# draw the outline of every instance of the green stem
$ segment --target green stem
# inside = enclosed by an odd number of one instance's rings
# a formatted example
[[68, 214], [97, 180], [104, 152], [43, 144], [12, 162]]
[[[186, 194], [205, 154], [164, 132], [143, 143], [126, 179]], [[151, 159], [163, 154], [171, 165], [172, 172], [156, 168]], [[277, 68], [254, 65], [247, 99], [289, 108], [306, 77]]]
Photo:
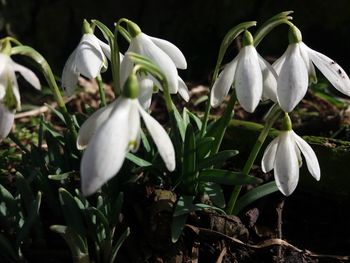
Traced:
[[[260, 133], [260, 134], [246, 162], [242, 172], [242, 175], [248, 175], [263, 144], [270, 130], [275, 122], [279, 117], [281, 113], [281, 111], [278, 104], [277, 103], [272, 106], [272, 107], [269, 112], [264, 127]], [[227, 214], [232, 214], [239, 194], [241, 190], [242, 186], [235, 186], [233, 191], [231, 194], [229, 202], [226, 210]]]
[[114, 35], [114, 42], [113, 40], [111, 44], [110, 42], [111, 50], [111, 62], [112, 70], [113, 82], [114, 92], [116, 97], [120, 95], [122, 91], [120, 84], [120, 58], [119, 54], [118, 37], [118, 24], [115, 28]]
[[96, 79], [98, 86], [100, 98], [100, 107], [103, 107], [107, 105], [106, 103], [106, 99], [104, 87], [104, 83], [103, 82], [100, 73], [96, 78]]
[[218, 121], [222, 122], [221, 123], [219, 130], [215, 137], [215, 141], [211, 155], [216, 153], [219, 151], [226, 129], [230, 122], [233, 116], [234, 112], [234, 107], [237, 100], [237, 98], [235, 92], [233, 92], [228, 103], [225, 111], [223, 115]]

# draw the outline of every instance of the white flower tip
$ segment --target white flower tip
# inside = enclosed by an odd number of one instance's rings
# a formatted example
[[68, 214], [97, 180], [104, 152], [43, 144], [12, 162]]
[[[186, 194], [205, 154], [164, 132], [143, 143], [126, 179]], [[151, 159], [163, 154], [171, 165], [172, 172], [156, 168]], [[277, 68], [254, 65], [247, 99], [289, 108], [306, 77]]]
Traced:
[[87, 147], [87, 143], [85, 143], [81, 142], [79, 138], [78, 139], [76, 143], [76, 148], [79, 150], [83, 150]]

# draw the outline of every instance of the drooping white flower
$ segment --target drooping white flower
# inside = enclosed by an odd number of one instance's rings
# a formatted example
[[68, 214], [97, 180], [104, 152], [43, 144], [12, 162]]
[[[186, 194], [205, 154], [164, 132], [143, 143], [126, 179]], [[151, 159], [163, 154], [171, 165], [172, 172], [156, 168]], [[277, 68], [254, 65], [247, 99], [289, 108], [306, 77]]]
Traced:
[[143, 109], [136, 97], [129, 97], [122, 95], [116, 101], [94, 113], [82, 126], [79, 132], [77, 144], [78, 148], [82, 149], [86, 147], [81, 164], [82, 191], [85, 195], [89, 195], [93, 193], [118, 172], [123, 164], [127, 151], [136, 151], [140, 143], [140, 116], [143, 120], [145, 125], [156, 145], [160, 155], [164, 161], [166, 166], [169, 171], [175, 170], [175, 151], [169, 136], [161, 125]]
[[277, 76], [272, 66], [259, 55], [253, 45], [253, 40], [251, 34], [246, 30], [244, 37], [244, 46], [236, 57], [228, 64], [224, 68], [219, 75], [214, 84], [211, 93], [210, 101], [212, 106], [215, 107], [219, 106], [229, 92], [231, 86], [236, 89], [237, 98], [243, 108], [249, 112], [253, 112], [261, 99], [269, 99], [276, 101], [275, 91], [277, 85], [276, 80]]
[[335, 62], [326, 56], [310, 48], [302, 42], [301, 32], [295, 27], [291, 27], [289, 32], [290, 38], [290, 43], [285, 53], [272, 65], [278, 74], [277, 89], [277, 96], [279, 104], [284, 111], [289, 112], [293, 110], [306, 94], [309, 83], [313, 82], [316, 83], [317, 81], [314, 65], [319, 69], [335, 88], [344, 94], [350, 97], [350, 79], [343, 69]]
[[[182, 97], [187, 101], [189, 97], [187, 87], [178, 75], [177, 69], [187, 69], [187, 62], [182, 52], [173, 44], [165, 40], [149, 36], [141, 32], [140, 28], [135, 24], [131, 22], [133, 26], [133, 33], [129, 47], [121, 64], [120, 82], [122, 87], [126, 80], [131, 73], [133, 66], [132, 60], [127, 56], [127, 52], [133, 52], [148, 58], [164, 72], [168, 82], [170, 94], [176, 94], [178, 91]], [[161, 86], [153, 83], [161, 89]], [[155, 79], [149, 78], [153, 81]]]
[[307, 143], [292, 130], [287, 130], [281, 131], [278, 137], [273, 140], [267, 147], [262, 158], [262, 168], [263, 172], [268, 172], [274, 169], [274, 175], [278, 189], [285, 195], [288, 196], [293, 193], [298, 183], [299, 177], [299, 169], [302, 164], [302, 155], [304, 156], [308, 169], [311, 174], [317, 181], [320, 180], [320, 167], [316, 155], [308, 143]]
[[41, 89], [40, 81], [33, 72], [29, 69], [15, 62], [11, 59], [9, 55], [0, 52], [0, 140], [4, 139], [10, 131], [13, 124], [15, 112], [21, 109], [21, 103], [19, 89], [17, 80], [15, 72], [19, 72], [24, 78], [28, 82], [35, 88], [39, 90]]
[[99, 40], [96, 36], [91, 33], [85, 33], [82, 37], [78, 45], [69, 57], [63, 69], [62, 76], [62, 86], [65, 90], [68, 95], [72, 94], [78, 82], [78, 77], [82, 75], [89, 79], [96, 78], [100, 73], [107, 69], [107, 58], [110, 59], [110, 47], [105, 43]]

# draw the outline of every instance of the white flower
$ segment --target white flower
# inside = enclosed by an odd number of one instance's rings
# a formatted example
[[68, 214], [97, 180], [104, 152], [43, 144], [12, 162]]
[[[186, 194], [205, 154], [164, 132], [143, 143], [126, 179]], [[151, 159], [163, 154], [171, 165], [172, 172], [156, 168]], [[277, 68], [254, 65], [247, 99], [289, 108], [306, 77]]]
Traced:
[[278, 101], [281, 107], [285, 112], [291, 112], [306, 94], [309, 83], [317, 81], [314, 65], [319, 69], [335, 88], [344, 94], [350, 96], [350, 79], [343, 69], [335, 62], [326, 56], [310, 48], [302, 42], [300, 40], [299, 42], [290, 44], [285, 52], [273, 65], [278, 75], [277, 88], [277, 95]]
[[262, 158], [262, 168], [263, 172], [268, 172], [274, 169], [274, 175], [278, 189], [286, 196], [290, 195], [296, 188], [299, 178], [299, 168], [302, 164], [301, 152], [303, 154], [309, 171], [314, 178], [318, 181], [320, 178], [320, 167], [316, 155], [310, 146], [300, 137], [291, 130], [287, 131], [281, 131], [279, 136], [272, 141], [267, 147]]
[[81, 166], [82, 189], [83, 195], [89, 195], [93, 193], [118, 172], [122, 166], [127, 152], [137, 150], [140, 142], [140, 116], [144, 121], [145, 125], [154, 141], [158, 149], [160, 155], [164, 161], [166, 166], [169, 171], [175, 170], [175, 152], [171, 141], [168, 135], [162, 126], [144, 110], [137, 99], [126, 98], [121, 95], [116, 101], [94, 113], [82, 126], [79, 132], [77, 146], [81, 149], [87, 146], [82, 159]]
[[110, 59], [110, 47], [105, 43], [101, 41], [93, 34], [88, 33], [83, 35], [78, 45], [69, 57], [64, 67], [62, 74], [62, 86], [66, 91], [68, 95], [72, 94], [78, 82], [78, 77], [82, 75], [89, 79], [96, 78], [100, 73], [107, 69], [107, 58]]
[[29, 69], [15, 62], [6, 54], [0, 53], [0, 140], [4, 139], [10, 131], [13, 124], [14, 119], [15, 111], [21, 109], [20, 95], [16, 76], [14, 72], [19, 72], [24, 78], [28, 82], [35, 88], [39, 90], [41, 89], [40, 81], [33, 72]]
[[276, 101], [276, 94], [275, 90], [277, 85], [276, 80], [277, 76], [271, 65], [260, 56], [253, 45], [247, 45], [242, 48], [237, 56], [228, 64], [224, 68], [216, 80], [212, 88], [210, 100], [213, 107], [219, 106], [229, 92], [231, 86], [235, 87], [238, 101], [245, 110], [249, 112], [253, 112], [257, 106], [261, 98]]
[[[130, 74], [133, 67], [133, 63], [127, 55], [127, 52], [133, 52], [148, 58], [163, 71], [167, 79], [170, 93], [174, 94], [178, 92], [185, 100], [188, 99], [188, 91], [186, 86], [182, 80], [178, 75], [177, 68], [182, 69], [187, 69], [187, 63], [185, 58], [181, 51], [173, 44], [165, 40], [157, 38], [151, 37], [143, 33], [139, 33], [131, 39], [130, 45], [121, 64], [121, 71], [120, 75], [121, 86], [123, 86], [125, 81]], [[160, 89], [161, 87], [157, 83], [156, 84]]]

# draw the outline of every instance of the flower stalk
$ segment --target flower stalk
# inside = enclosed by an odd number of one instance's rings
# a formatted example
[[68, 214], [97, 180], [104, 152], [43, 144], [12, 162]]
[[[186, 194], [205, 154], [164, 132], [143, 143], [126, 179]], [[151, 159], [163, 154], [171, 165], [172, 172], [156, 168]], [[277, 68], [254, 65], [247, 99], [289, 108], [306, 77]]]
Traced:
[[[264, 126], [264, 127], [260, 133], [258, 138], [254, 145], [252, 150], [244, 166], [242, 173], [244, 175], [248, 175], [262, 146], [265, 141], [268, 134], [273, 125], [280, 116], [281, 112], [281, 111], [278, 104], [274, 104], [271, 108], [266, 118], [266, 122]], [[242, 186], [235, 186], [234, 189], [231, 194], [226, 210], [227, 214], [233, 214], [235, 205], [238, 197], [241, 190]]]

